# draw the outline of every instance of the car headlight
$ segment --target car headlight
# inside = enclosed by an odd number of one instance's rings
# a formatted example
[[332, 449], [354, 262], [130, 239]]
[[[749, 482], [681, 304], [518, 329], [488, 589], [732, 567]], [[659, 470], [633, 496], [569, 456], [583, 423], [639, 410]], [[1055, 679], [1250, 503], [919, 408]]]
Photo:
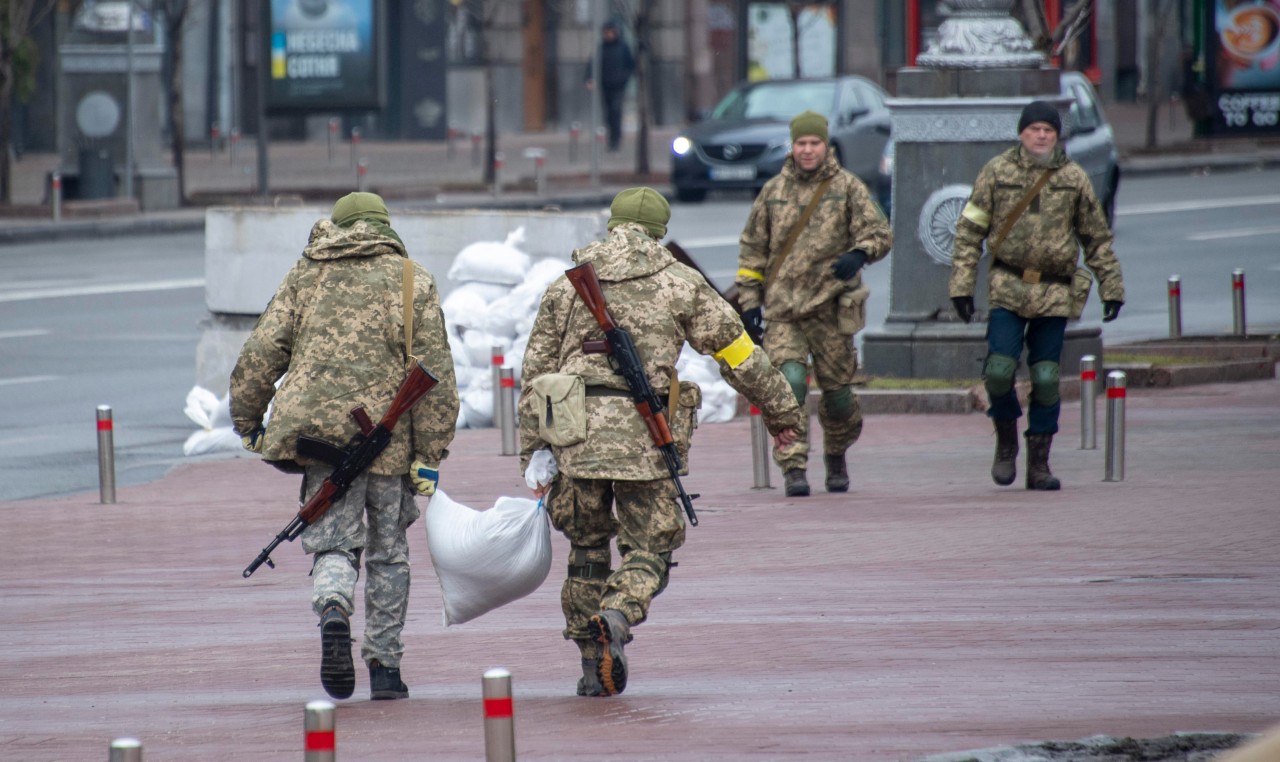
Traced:
[[677, 155], [683, 156], [691, 150], [693, 143], [686, 137], [682, 135], [677, 137], [673, 140], [671, 148], [673, 152]]

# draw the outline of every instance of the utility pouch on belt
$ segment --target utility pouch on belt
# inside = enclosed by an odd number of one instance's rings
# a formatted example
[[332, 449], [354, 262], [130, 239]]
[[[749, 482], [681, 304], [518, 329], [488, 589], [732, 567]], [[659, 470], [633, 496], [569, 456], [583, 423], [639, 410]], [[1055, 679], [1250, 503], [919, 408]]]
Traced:
[[1088, 269], [1078, 266], [1071, 280], [1070, 293], [1070, 318], [1074, 320], [1080, 318], [1082, 314], [1091, 290], [1093, 281], [1092, 276]]
[[585, 385], [581, 376], [566, 374], [545, 374], [535, 379], [531, 386], [534, 405], [538, 413], [539, 437], [548, 444], [557, 447], [566, 447], [581, 443], [586, 440], [586, 412]]
[[701, 408], [702, 398], [701, 389], [695, 382], [681, 381], [678, 401], [674, 409], [668, 411], [668, 415], [672, 437], [680, 457], [682, 466], [681, 475], [687, 474], [688, 466], [688, 454], [693, 431], [697, 426], [697, 411]]
[[863, 285], [854, 290], [842, 293], [838, 298], [837, 307], [837, 332], [842, 335], [854, 335], [865, 326], [865, 304], [869, 294], [869, 288]]

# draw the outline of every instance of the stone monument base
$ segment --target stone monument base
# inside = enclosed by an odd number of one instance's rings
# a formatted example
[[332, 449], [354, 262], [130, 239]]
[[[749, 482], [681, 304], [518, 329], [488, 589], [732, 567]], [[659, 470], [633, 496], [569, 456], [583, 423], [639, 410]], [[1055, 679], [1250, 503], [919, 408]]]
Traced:
[[[863, 331], [862, 359], [866, 373], [877, 376], [908, 378], [980, 379], [987, 352], [984, 323], [966, 324], [887, 322], [879, 330]], [[1081, 356], [1092, 354], [1097, 358], [1099, 368], [1103, 367], [1103, 350], [1100, 327], [1068, 325], [1061, 360], [1061, 379], [1077, 377]], [[1019, 367], [1019, 376], [1026, 376], [1025, 351]]]

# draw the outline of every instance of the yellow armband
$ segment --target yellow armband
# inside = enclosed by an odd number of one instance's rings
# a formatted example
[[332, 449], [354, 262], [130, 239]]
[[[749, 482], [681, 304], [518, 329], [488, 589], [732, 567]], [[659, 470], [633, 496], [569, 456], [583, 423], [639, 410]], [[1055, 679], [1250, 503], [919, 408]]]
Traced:
[[745, 330], [737, 339], [727, 346], [714, 353], [713, 358], [719, 361], [723, 360], [731, 369], [735, 369], [743, 363], [753, 352], [755, 346]]
[[747, 278], [762, 281], [766, 280], [764, 273], [746, 268], [739, 268], [737, 272], [737, 277]]
[[979, 227], [985, 230], [990, 226], [990, 214], [972, 202], [968, 202], [963, 210], [961, 216], [969, 220]]

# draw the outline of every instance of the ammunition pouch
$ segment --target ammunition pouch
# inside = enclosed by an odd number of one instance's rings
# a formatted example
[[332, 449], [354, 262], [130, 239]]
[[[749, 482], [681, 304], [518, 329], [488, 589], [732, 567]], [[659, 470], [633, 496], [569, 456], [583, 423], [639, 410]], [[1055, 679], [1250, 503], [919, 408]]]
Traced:
[[552, 447], [567, 447], [586, 441], [586, 388], [582, 377], [568, 374], [553, 373], [540, 376], [533, 380], [531, 387], [534, 408], [537, 412], [539, 437]]

